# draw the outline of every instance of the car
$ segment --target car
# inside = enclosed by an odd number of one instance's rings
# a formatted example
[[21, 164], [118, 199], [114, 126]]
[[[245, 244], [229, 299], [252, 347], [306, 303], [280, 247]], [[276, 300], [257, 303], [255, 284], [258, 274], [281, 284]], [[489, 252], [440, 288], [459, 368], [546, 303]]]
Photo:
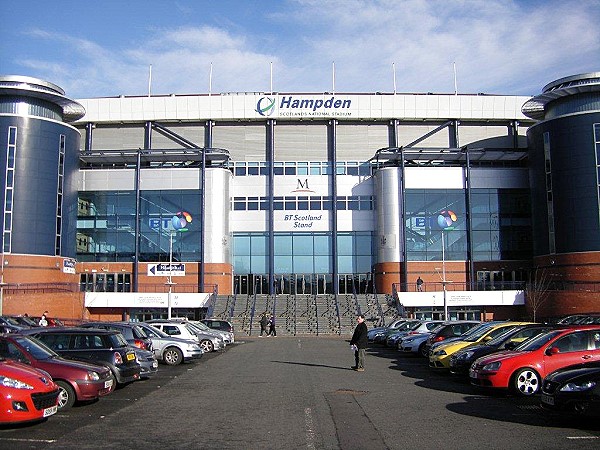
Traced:
[[235, 339], [234, 334], [230, 332], [217, 329], [211, 328], [201, 321], [196, 321], [190, 320], [189, 323], [198, 328], [202, 331], [206, 333], [211, 333], [221, 337], [226, 345], [229, 345], [235, 343]]
[[510, 390], [519, 396], [529, 396], [539, 393], [542, 379], [548, 374], [558, 369], [571, 365], [594, 362], [600, 360], [600, 326], [596, 325], [553, 330], [525, 342], [511, 351], [504, 351], [476, 359], [469, 371], [469, 377], [472, 384], [486, 388]]
[[130, 347], [120, 332], [113, 330], [103, 330], [92, 328], [46, 327], [41, 327], [20, 332], [29, 335], [41, 341], [64, 358], [89, 362], [109, 367], [116, 381], [117, 385], [121, 386], [140, 379], [141, 367], [137, 359], [134, 347]]
[[58, 410], [64, 410], [70, 408], [77, 401], [89, 401], [110, 394], [114, 388], [114, 379], [110, 370], [105, 366], [84, 362], [68, 360], [60, 356], [41, 342], [29, 336], [15, 335], [0, 336], [0, 357], [12, 359], [37, 369], [41, 369], [50, 374], [60, 391], [58, 399]]
[[2, 325], [8, 327], [8, 329], [15, 331], [20, 331], [22, 330], [32, 328], [30, 327], [32, 326], [21, 323], [20, 321], [13, 317], [9, 316], [0, 316], [0, 325]]
[[144, 329], [135, 323], [129, 322], [88, 322], [79, 326], [83, 328], [93, 328], [113, 330], [119, 331], [130, 345], [145, 350], [152, 351], [152, 341], [145, 333]]
[[442, 327], [438, 328], [431, 334], [426, 342], [424, 351], [428, 357], [431, 348], [434, 344], [449, 339], [457, 339], [462, 335], [468, 332], [477, 326], [485, 324], [480, 321], [474, 321], [463, 320], [459, 321], [448, 321]]
[[450, 373], [457, 375], [468, 376], [470, 367], [475, 360], [481, 357], [497, 352], [505, 350], [512, 350], [526, 340], [556, 328], [558, 326], [549, 325], [536, 324], [532, 325], [525, 325], [512, 328], [489, 341], [475, 345], [469, 346], [458, 351], [451, 355], [450, 360]]
[[145, 322], [162, 331], [168, 335], [188, 339], [196, 340], [204, 352], [207, 353], [223, 349], [225, 344], [221, 337], [205, 333], [195, 327], [186, 320], [176, 319], [155, 319]]
[[228, 320], [210, 318], [206, 318], [201, 320], [201, 321], [210, 328], [214, 329], [228, 332], [234, 334], [234, 327], [231, 322], [227, 321]]
[[433, 346], [430, 352], [429, 359], [429, 367], [435, 370], [448, 370], [450, 365], [450, 358], [452, 354], [461, 349], [470, 346], [489, 341], [512, 328], [521, 325], [528, 324], [529, 322], [498, 322], [490, 323], [485, 327], [480, 328], [477, 332], [471, 333], [464, 337], [455, 341], [447, 342], [441, 342]]
[[185, 361], [196, 360], [202, 357], [204, 352], [196, 340], [190, 339], [183, 339], [168, 335], [157, 328], [143, 322], [137, 324], [143, 328], [146, 334], [152, 341], [154, 353], [157, 359], [165, 364], [173, 366], [183, 363]]
[[18, 315], [16, 316], [12, 315], [14, 316], [7, 316], [15, 320], [21, 325], [28, 327], [38, 327], [39, 325], [37, 322], [30, 317], [26, 315]]
[[412, 353], [424, 357], [428, 357], [428, 351], [426, 346], [428, 338], [430, 337], [433, 332], [443, 325], [439, 325], [430, 332], [423, 333], [407, 335], [401, 338], [398, 343], [398, 351], [405, 353]]
[[398, 332], [390, 334], [386, 339], [386, 346], [391, 347], [398, 348], [396, 349], [401, 350], [398, 346], [400, 339], [406, 336], [430, 331], [439, 325], [444, 322], [440, 320], [421, 320], [411, 328], [407, 330], [398, 331]]
[[49, 374], [22, 363], [9, 359], [0, 358], [0, 424], [13, 424], [43, 420], [55, 414], [58, 409], [59, 388], [54, 382]]
[[368, 337], [368, 341], [371, 342], [374, 340], [374, 336], [378, 333], [384, 331], [397, 328], [399, 326], [403, 323], [407, 321], [409, 319], [404, 318], [400, 318], [393, 321], [387, 326], [379, 327], [372, 328], [368, 330], [367, 337]]
[[408, 320], [403, 322], [396, 327], [392, 328], [386, 328], [373, 334], [372, 337], [372, 342], [376, 344], [386, 344], [387, 337], [398, 332], [407, 331], [420, 324], [421, 321], [417, 320]]
[[543, 408], [576, 415], [600, 417], [600, 361], [590, 363], [574, 365], [559, 369], [551, 373], [544, 378], [541, 391], [541, 404]]

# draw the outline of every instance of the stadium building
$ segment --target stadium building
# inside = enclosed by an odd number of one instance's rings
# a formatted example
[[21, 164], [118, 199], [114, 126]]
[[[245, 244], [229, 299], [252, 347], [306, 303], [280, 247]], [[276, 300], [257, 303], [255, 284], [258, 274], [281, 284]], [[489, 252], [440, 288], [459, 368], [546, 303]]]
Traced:
[[224, 94], [127, 96], [70, 100], [58, 86], [31, 77], [0, 76], [0, 128], [4, 152], [1, 305], [4, 314], [48, 312], [64, 318], [125, 318], [141, 320], [172, 315], [198, 317], [210, 313], [232, 318], [243, 303], [245, 317], [254, 315], [257, 298], [265, 298], [269, 308], [324, 298], [330, 310], [362, 308], [379, 317], [394, 312], [429, 318], [499, 318], [555, 315], [598, 309], [600, 273], [600, 72], [555, 80], [537, 97], [487, 95], [237, 92]]

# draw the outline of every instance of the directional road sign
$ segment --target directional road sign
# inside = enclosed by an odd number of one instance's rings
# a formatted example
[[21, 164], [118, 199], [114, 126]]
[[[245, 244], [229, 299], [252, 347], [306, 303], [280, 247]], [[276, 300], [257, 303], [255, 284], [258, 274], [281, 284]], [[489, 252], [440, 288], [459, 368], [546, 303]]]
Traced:
[[155, 264], [148, 264], [147, 276], [185, 276], [185, 264], [181, 263], [159, 263]]

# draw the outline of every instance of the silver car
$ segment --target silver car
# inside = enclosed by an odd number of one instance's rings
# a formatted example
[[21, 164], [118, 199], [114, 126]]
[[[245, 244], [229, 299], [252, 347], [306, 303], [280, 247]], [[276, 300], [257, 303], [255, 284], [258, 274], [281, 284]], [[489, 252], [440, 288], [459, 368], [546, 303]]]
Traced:
[[145, 322], [159, 329], [168, 335], [186, 339], [192, 339], [197, 341], [204, 352], [210, 352], [220, 350], [224, 348], [225, 344], [222, 338], [213, 334], [207, 334], [195, 327], [186, 320], [178, 319], [156, 319]]
[[224, 341], [227, 346], [235, 342], [234, 334], [226, 331], [215, 329], [209, 327], [204, 323], [200, 321], [189, 321], [192, 325], [198, 328], [202, 331], [206, 333], [212, 333], [216, 335], [221, 337]]
[[196, 340], [184, 339], [170, 336], [159, 329], [143, 322], [136, 324], [142, 327], [148, 336], [152, 341], [153, 345], [153, 349], [156, 357], [165, 364], [170, 365], [177, 365], [190, 360], [200, 359], [204, 352]]

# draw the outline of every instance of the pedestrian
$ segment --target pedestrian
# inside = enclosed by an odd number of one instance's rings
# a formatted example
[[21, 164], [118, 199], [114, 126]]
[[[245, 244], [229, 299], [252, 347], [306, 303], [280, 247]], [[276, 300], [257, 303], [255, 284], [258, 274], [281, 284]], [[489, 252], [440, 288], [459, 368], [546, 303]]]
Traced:
[[269, 320], [269, 328], [268, 335], [276, 337], [275, 320], [274, 316], [272, 313]]
[[48, 311], [45, 311], [42, 315], [38, 323], [39, 325], [40, 326], [44, 327], [48, 326]]
[[355, 358], [355, 365], [351, 367], [352, 369], [360, 372], [364, 371], [365, 350], [368, 342], [367, 331], [368, 333], [367, 326], [365, 322], [365, 318], [363, 314], [359, 314], [357, 317], [357, 324], [350, 342], [350, 347], [354, 350]]
[[419, 276], [416, 281], [417, 290], [418, 292], [422, 292], [423, 290], [423, 281], [420, 276]]
[[269, 323], [269, 319], [267, 317], [266, 313], [263, 313], [260, 319], [260, 337], [264, 336], [263, 335], [263, 333], [268, 334], [267, 327]]

